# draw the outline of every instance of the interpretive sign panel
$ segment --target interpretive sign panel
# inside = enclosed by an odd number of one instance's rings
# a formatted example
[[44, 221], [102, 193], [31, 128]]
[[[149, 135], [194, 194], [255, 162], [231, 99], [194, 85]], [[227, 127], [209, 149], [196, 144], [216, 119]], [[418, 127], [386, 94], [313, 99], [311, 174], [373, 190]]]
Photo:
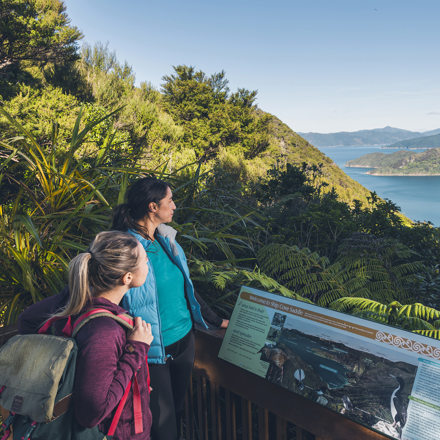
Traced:
[[313, 400], [356, 421], [396, 439], [413, 440], [440, 440], [440, 341], [291, 299], [246, 287], [242, 287], [219, 353], [219, 357], [300, 395]]

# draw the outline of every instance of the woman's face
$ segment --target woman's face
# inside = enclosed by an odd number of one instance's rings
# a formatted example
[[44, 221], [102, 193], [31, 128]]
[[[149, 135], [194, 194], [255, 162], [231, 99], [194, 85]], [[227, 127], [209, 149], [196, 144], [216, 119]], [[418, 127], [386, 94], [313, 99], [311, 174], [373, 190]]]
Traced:
[[173, 200], [172, 190], [168, 187], [166, 196], [160, 200], [159, 204], [156, 204], [156, 209], [153, 214], [156, 220], [156, 224], [168, 223], [171, 222], [173, 215], [176, 206]]
[[130, 287], [138, 287], [142, 286], [145, 282], [146, 278], [148, 274], [148, 258], [145, 250], [143, 246], [139, 242], [137, 251], [138, 253], [138, 260], [136, 268], [136, 271], [132, 273], [132, 277], [133, 277], [131, 282]]

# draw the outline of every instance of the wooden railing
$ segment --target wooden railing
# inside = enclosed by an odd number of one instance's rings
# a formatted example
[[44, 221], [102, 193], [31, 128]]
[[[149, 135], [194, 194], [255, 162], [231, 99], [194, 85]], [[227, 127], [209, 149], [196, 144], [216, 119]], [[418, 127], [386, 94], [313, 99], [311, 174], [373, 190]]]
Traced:
[[224, 330], [217, 331], [196, 331], [196, 352], [193, 383], [188, 395], [182, 433], [186, 440], [316, 440], [384, 440], [388, 438], [356, 423], [343, 415], [334, 412], [317, 403], [300, 396], [221, 359], [217, 357], [224, 335]]
[[[385, 440], [387, 437], [363, 427], [344, 416], [331, 411], [324, 407], [218, 358], [218, 354], [224, 334], [224, 330], [214, 331], [198, 331], [196, 333], [196, 354], [193, 379], [187, 397], [184, 419], [182, 425], [182, 436], [187, 440], [340, 440]], [[16, 325], [0, 327], [0, 346], [17, 333]]]

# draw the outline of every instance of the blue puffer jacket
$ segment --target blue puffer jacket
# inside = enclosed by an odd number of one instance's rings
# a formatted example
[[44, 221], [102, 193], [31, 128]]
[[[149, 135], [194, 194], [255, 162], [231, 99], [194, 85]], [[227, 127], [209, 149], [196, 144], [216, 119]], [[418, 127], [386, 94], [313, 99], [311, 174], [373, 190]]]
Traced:
[[[151, 324], [154, 339], [150, 347], [148, 355], [148, 363], [163, 364], [166, 360], [161, 329], [161, 325], [155, 275], [151, 261], [148, 261], [149, 270], [146, 281], [141, 287], [135, 288], [131, 288], [125, 295], [121, 304], [132, 316], [138, 316], [147, 322]], [[156, 238], [163, 247], [170, 258], [175, 262], [182, 272], [185, 280], [185, 293], [189, 304], [193, 322], [207, 329], [208, 327], [202, 316], [200, 304], [196, 300], [193, 286], [190, 276], [186, 258], [183, 249], [176, 243], [175, 238], [177, 231], [162, 223], [157, 229], [157, 233]], [[127, 231], [136, 237], [143, 246], [146, 251], [152, 245], [151, 241], [144, 238], [133, 230]]]

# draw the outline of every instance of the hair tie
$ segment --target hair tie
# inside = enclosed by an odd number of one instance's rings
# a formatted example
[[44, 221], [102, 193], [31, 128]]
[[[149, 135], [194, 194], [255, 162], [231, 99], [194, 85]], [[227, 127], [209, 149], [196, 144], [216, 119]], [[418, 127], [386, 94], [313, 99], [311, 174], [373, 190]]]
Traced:
[[88, 252], [91, 256], [91, 258], [94, 258], [94, 256], [91, 250], [89, 249], [87, 249], [86, 252], [87, 254]]

